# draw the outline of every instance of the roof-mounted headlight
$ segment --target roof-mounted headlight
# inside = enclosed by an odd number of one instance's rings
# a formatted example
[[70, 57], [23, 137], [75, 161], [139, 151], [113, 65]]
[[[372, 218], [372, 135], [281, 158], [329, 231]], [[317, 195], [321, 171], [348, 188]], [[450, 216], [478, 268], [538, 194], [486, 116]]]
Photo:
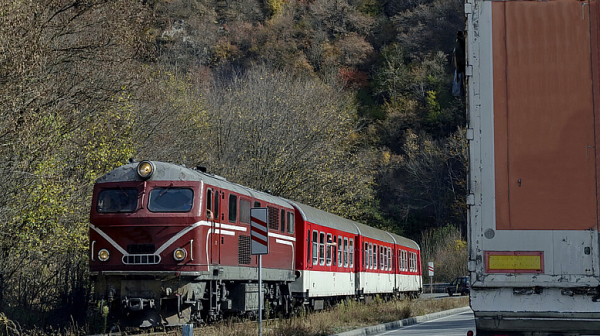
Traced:
[[155, 168], [154, 164], [150, 161], [145, 160], [140, 162], [137, 167], [137, 173], [140, 177], [140, 178], [145, 180], [150, 178], [153, 174], [155, 170]]

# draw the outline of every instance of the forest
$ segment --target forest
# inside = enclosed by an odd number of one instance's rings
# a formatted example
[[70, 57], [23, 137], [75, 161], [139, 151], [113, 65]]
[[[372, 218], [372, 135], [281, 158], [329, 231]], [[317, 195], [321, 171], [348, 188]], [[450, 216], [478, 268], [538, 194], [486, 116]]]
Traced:
[[445, 281], [466, 271], [466, 241], [467, 144], [464, 135], [466, 120], [464, 95], [452, 91], [456, 65], [452, 57], [464, 25], [463, 0], [12, 0], [0, 2], [0, 287], [0, 326], [15, 325], [23, 329], [50, 326], [57, 328], [84, 321], [90, 289], [88, 278], [88, 222], [93, 184], [98, 177], [131, 159], [168, 161], [189, 166], [201, 165], [229, 180], [293, 200], [414, 239], [422, 245], [424, 262], [435, 260], [440, 265], [433, 280]]

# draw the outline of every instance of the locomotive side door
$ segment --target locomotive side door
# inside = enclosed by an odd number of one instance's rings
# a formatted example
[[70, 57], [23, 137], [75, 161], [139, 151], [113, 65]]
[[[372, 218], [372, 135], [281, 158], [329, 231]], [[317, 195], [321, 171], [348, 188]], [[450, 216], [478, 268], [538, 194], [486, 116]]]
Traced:
[[220, 255], [221, 237], [220, 230], [221, 214], [220, 209], [221, 211], [220, 203], [223, 193], [216, 190], [214, 192], [213, 210], [212, 208], [213, 218], [211, 222], [211, 264], [220, 264]]

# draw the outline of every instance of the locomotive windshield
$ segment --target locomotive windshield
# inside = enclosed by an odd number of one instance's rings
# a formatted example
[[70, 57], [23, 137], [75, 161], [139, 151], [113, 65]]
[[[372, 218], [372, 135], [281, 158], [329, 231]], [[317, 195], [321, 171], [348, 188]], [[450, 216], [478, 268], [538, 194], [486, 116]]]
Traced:
[[138, 190], [134, 188], [121, 188], [117, 189], [104, 189], [98, 193], [97, 210], [100, 213], [121, 213], [134, 212], [137, 208]]
[[153, 212], [188, 212], [192, 209], [193, 201], [193, 191], [188, 188], [177, 188], [168, 187], [164, 188], [156, 188], [151, 191], [148, 205], [148, 209]]

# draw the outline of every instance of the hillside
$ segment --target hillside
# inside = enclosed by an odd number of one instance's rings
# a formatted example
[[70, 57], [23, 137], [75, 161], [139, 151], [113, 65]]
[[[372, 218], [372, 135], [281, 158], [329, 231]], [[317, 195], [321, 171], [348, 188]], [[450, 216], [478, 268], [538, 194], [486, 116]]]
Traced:
[[425, 230], [449, 226], [465, 233], [466, 155], [464, 98], [452, 96], [453, 75], [452, 52], [464, 23], [462, 1], [454, 0], [262, 0], [19, 0], [0, 2], [0, 172], [0, 221], [1, 272], [4, 311], [26, 327], [39, 323], [40, 316], [61, 323], [84, 318], [87, 291], [87, 228], [91, 189], [96, 178], [131, 158], [168, 161], [193, 166], [200, 164], [231, 180], [419, 240]]

